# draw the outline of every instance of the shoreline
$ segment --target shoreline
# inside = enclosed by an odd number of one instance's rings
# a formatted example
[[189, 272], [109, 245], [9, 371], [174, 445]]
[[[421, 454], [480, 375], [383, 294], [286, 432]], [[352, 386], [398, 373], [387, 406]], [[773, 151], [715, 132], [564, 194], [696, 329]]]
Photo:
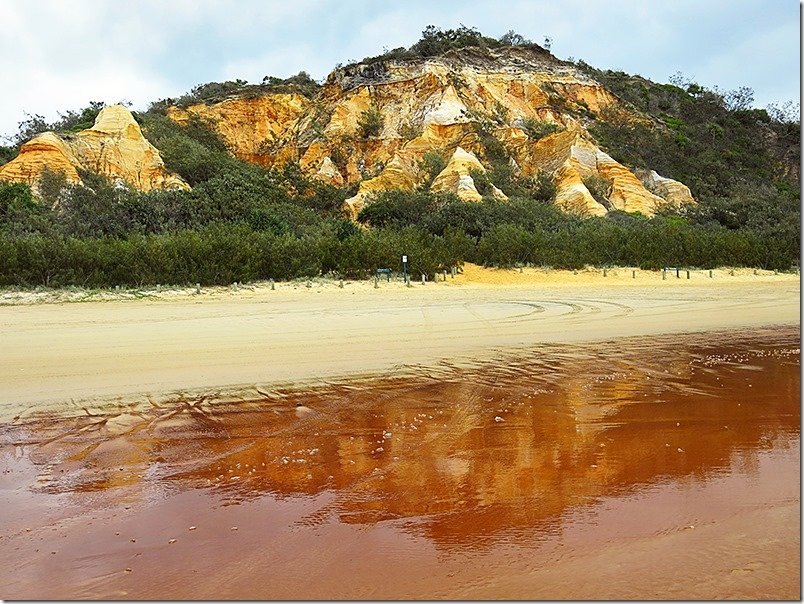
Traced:
[[548, 271], [541, 269], [486, 269], [468, 264], [457, 278], [405, 287], [402, 282], [345, 282], [342, 290], [337, 281], [294, 282], [233, 287], [169, 290], [160, 298], [96, 300], [79, 303], [20, 303], [0, 305], [0, 329], [5, 345], [0, 353], [0, 383], [5, 384], [0, 419], [40, 411], [84, 413], [83, 408], [113, 404], [140, 405], [204, 393], [229, 397], [293, 386], [315, 385], [398, 373], [411, 366], [433, 367], [445, 361], [456, 363], [538, 345], [603, 341], [626, 337], [799, 325], [800, 283], [798, 274], [753, 274], [753, 269], [719, 270], [709, 279], [707, 271], [662, 280], [661, 273], [623, 269], [577, 271]]
[[[664, 280], [682, 286], [707, 280], [712, 283], [724, 280], [732, 284], [741, 283], [800, 281], [800, 274], [796, 271], [781, 272], [763, 269], [722, 267], [714, 269], [693, 269], [679, 268], [679, 278], [673, 270], [667, 268], [666, 279], [662, 278], [662, 270], [647, 270], [636, 267], [586, 267], [578, 270], [554, 269], [545, 267], [491, 268], [465, 263], [455, 278], [446, 273], [446, 281], [433, 282], [431, 274], [423, 285], [419, 279], [411, 279], [411, 288], [443, 285], [452, 287], [466, 285], [497, 287], [513, 287], [520, 285], [554, 284], [583, 286], [595, 282], [613, 285], [637, 286]], [[87, 288], [76, 286], [50, 288], [41, 286], [31, 287], [0, 286], [0, 306], [25, 306], [37, 304], [57, 304], [148, 300], [153, 301], [165, 301], [191, 299], [218, 299], [281, 292], [292, 290], [374, 289], [374, 279], [337, 279], [328, 275], [284, 281], [265, 280], [247, 283], [235, 283], [228, 285], [203, 285], [199, 287], [186, 285], [162, 285], [133, 287]], [[405, 287], [400, 273], [395, 273], [391, 283], [381, 277], [377, 289]]]

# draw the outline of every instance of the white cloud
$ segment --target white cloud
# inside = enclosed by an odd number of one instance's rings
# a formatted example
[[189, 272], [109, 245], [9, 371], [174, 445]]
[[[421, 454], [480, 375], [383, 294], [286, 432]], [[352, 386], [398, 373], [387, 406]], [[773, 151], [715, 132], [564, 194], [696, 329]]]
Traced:
[[497, 37], [511, 28], [539, 43], [550, 35], [556, 56], [581, 58], [600, 68], [621, 69], [662, 81], [678, 70], [725, 89], [747, 84], [755, 89], [757, 99], [798, 98], [798, 6], [762, 0], [676, 0], [669, 2], [626, 0], [470, 0], [409, 0], [402, 4], [384, 4], [367, 0], [170, 0], [131, 0], [123, 3], [104, 0], [27, 0], [2, 4], [3, 35], [0, 39], [0, 56], [4, 57], [0, 103], [0, 134], [13, 132], [26, 111], [55, 119], [57, 111], [80, 107], [90, 100], [116, 101], [124, 97], [143, 107], [149, 101], [180, 94], [199, 82], [239, 78], [257, 82], [265, 75], [288, 76], [302, 69], [321, 79], [337, 64], [413, 43], [427, 24], [449, 29], [462, 23]]

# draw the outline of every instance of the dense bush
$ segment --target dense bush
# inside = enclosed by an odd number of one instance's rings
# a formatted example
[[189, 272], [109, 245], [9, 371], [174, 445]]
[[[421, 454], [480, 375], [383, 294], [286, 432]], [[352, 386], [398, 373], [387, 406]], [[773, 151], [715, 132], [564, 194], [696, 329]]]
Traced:
[[608, 152], [617, 160], [631, 167], [653, 169], [663, 175], [682, 181], [690, 187], [694, 197], [705, 204], [719, 197], [733, 198], [740, 189], [761, 189], [769, 184], [786, 189], [797, 195], [800, 158], [800, 124], [789, 120], [785, 112], [772, 109], [773, 117], [765, 110], [749, 108], [752, 90], [744, 88], [726, 92], [708, 89], [677, 77], [672, 78], [676, 84], [659, 84], [621, 72], [597, 70], [580, 61], [578, 65], [635, 109], [660, 118], [662, 126], [645, 121], [636, 121], [618, 109], [606, 109], [590, 126], [590, 130]]

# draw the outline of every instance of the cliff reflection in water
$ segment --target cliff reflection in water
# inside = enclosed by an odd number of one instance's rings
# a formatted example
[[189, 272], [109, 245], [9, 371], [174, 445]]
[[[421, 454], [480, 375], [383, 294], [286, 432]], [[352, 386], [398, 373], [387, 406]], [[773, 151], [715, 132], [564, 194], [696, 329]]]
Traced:
[[466, 368], [445, 367], [436, 374], [380, 379], [353, 385], [335, 385], [311, 391], [278, 393], [263, 400], [211, 404], [189, 400], [143, 412], [53, 421], [32, 420], [10, 428], [18, 442], [29, 442], [33, 462], [55, 464], [41, 479], [41, 490], [56, 492], [131, 489], [144, 482], [165, 489], [206, 488], [230, 505], [261, 496], [284, 498], [329, 494], [328, 502], [304, 523], [371, 523], [392, 519], [408, 519], [400, 524], [441, 544], [479, 542], [523, 530], [551, 531], [560, 527], [561, 515], [609, 496], [627, 494], [639, 487], [689, 477], [704, 479], [728, 472], [738, 461], [743, 469], [762, 451], [790, 446], [798, 440], [800, 416], [798, 331], [788, 330], [750, 336], [713, 334], [543, 349]]

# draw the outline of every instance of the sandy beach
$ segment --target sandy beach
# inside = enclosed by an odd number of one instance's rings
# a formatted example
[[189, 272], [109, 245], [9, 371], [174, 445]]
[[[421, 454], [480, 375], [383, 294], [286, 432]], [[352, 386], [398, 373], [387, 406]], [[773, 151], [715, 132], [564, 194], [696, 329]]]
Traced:
[[5, 510], [0, 540], [0, 597], [16, 599], [582, 599], [795, 599], [800, 597], [800, 410], [799, 276], [726, 270], [673, 274], [616, 269], [608, 271], [491, 270], [469, 265], [456, 278], [434, 283], [306, 281], [221, 288], [88, 291], [0, 292], [0, 505]]
[[798, 275], [745, 269], [705, 271], [666, 273], [628, 269], [553, 271], [531, 268], [496, 271], [467, 264], [457, 278], [405, 287], [402, 282], [339, 282], [330, 280], [227, 287], [141, 290], [136, 292], [3, 292], [0, 296], [0, 382], [3, 386], [0, 416], [5, 419], [35, 411], [75, 413], [114, 401], [146, 406], [151, 401], [201, 394], [224, 397], [259, 397], [258, 391], [298, 384], [316, 384], [371, 375], [398, 375], [414, 366], [433, 365], [445, 360], [454, 365], [502, 350], [525, 349], [539, 344], [613, 340], [612, 338], [799, 324], [800, 282]]

